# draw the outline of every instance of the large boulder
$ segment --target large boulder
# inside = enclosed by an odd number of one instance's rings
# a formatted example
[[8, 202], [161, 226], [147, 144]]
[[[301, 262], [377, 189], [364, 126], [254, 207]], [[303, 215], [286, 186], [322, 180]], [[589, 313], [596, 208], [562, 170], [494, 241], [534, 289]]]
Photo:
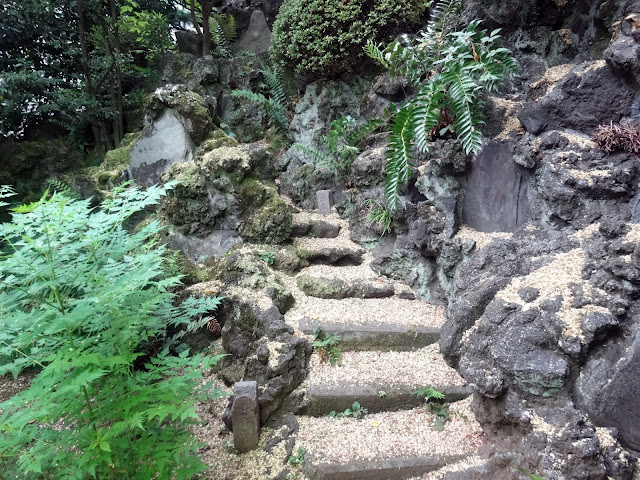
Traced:
[[635, 197], [639, 175], [639, 161], [629, 154], [604, 155], [587, 137], [572, 133], [553, 131], [534, 139], [524, 136], [520, 141], [520, 148], [530, 152], [535, 173], [530, 188], [531, 220], [516, 229], [510, 238], [497, 239], [480, 249], [456, 270], [447, 322], [443, 328], [440, 346], [445, 357], [476, 390], [474, 410], [495, 450], [487, 478], [515, 478], [520, 467], [552, 479], [570, 478], [599, 479], [603, 478], [632, 479], [633, 461], [628, 451], [637, 449], [639, 425], [634, 399], [640, 390], [640, 382], [630, 373], [635, 367], [635, 333], [638, 329], [636, 300], [640, 282], [634, 254], [638, 246], [637, 226], [625, 226], [631, 215], [630, 201]]
[[175, 163], [190, 162], [193, 158], [196, 146], [206, 138], [212, 127], [211, 117], [202, 97], [198, 94], [179, 86], [170, 86], [158, 89], [147, 101], [147, 112], [145, 116], [145, 126], [138, 141], [130, 149], [129, 173], [140, 185], [149, 186], [158, 183], [164, 172]]
[[[221, 275], [222, 287], [226, 297], [217, 315], [222, 325], [222, 340], [225, 352], [230, 355], [222, 361], [221, 377], [229, 384], [244, 380], [258, 381], [261, 418], [263, 425], [280, 406], [287, 397], [305, 378], [312, 348], [308, 340], [295, 336], [293, 328], [285, 323], [283, 315], [293, 304], [293, 297], [265, 263], [253, 252], [241, 249], [234, 252], [225, 260]], [[206, 284], [202, 285], [196, 288], [205, 290]]]
[[222, 255], [243, 239], [251, 242], [278, 244], [290, 237], [292, 215], [289, 207], [279, 195], [273, 182], [273, 170], [272, 153], [266, 143], [241, 144], [218, 130], [205, 141], [193, 161], [173, 164], [163, 176], [163, 181], [177, 181], [176, 187], [161, 201], [160, 213], [172, 226], [169, 234], [172, 247], [179, 248], [194, 260]]
[[604, 52], [604, 57], [611, 66], [615, 69], [618, 74], [635, 82], [636, 86], [640, 87], [640, 3], [637, 2], [627, 10], [628, 15], [621, 23], [620, 30], [614, 39]]
[[526, 104], [518, 116], [527, 131], [536, 135], [546, 131], [567, 127], [590, 135], [601, 123], [618, 122], [623, 118], [631, 115], [635, 94], [604, 60], [593, 62], [586, 62], [575, 66], [557, 84], [549, 86], [547, 93], [539, 100]]

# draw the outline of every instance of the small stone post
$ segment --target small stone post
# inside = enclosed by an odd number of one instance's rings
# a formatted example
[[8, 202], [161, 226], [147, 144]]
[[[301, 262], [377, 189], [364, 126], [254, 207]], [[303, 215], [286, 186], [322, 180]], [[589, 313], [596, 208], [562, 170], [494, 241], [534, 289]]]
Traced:
[[331, 200], [330, 196], [331, 192], [330, 190], [319, 190], [316, 194], [319, 213], [326, 215], [331, 214]]
[[236, 382], [234, 386], [234, 393], [235, 397], [232, 408], [232, 423], [235, 449], [241, 453], [245, 453], [256, 448], [259, 440], [260, 417], [258, 397], [258, 386], [256, 381], [245, 381], [241, 382]]

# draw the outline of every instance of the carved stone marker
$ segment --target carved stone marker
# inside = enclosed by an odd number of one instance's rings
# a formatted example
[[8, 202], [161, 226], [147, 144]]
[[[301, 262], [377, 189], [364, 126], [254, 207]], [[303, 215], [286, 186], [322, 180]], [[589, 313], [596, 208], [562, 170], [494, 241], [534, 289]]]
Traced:
[[316, 194], [319, 213], [326, 215], [331, 214], [331, 190], [319, 190]]
[[235, 397], [232, 408], [232, 422], [234, 441], [234, 447], [241, 453], [245, 453], [256, 448], [258, 444], [259, 438], [260, 415], [258, 397], [258, 386], [256, 381], [245, 381], [241, 382], [236, 382], [234, 386], [234, 395]]

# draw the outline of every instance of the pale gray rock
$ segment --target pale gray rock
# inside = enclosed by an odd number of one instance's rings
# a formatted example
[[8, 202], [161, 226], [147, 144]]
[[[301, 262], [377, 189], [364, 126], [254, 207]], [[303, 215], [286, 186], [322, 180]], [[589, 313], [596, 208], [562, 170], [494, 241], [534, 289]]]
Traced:
[[192, 160], [195, 147], [187, 131], [173, 109], [166, 109], [158, 120], [148, 120], [143, 135], [132, 148], [129, 169], [130, 176], [138, 183], [143, 186], [150, 186], [159, 182], [163, 173], [174, 163], [188, 162]]

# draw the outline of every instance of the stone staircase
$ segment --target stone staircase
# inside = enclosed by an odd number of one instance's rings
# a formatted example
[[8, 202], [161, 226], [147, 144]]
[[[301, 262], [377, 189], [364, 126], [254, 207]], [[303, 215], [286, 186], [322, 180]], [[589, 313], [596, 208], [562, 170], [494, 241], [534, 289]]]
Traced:
[[[408, 287], [380, 277], [370, 268], [371, 253], [349, 240], [348, 224], [335, 215], [326, 216], [310, 212], [294, 214], [294, 246], [311, 264], [293, 277], [282, 274], [281, 278], [294, 295], [297, 304], [284, 317], [299, 335], [307, 335], [313, 341], [313, 327], [319, 327], [327, 334], [340, 334], [341, 365], [332, 366], [315, 353], [312, 357], [309, 377], [301, 387], [305, 397], [303, 410], [297, 417], [299, 425], [295, 446], [306, 450], [304, 474], [309, 478], [323, 480], [375, 480], [420, 478], [427, 473], [462, 465], [461, 460], [471, 456], [484, 441], [484, 436], [469, 407], [471, 389], [457, 373], [444, 363], [437, 344], [445, 317], [443, 307], [418, 300]], [[426, 408], [423, 399], [411, 393], [422, 387], [432, 387], [445, 395], [449, 418], [443, 422]], [[343, 412], [356, 401], [369, 412], [363, 419], [330, 417], [331, 412]], [[436, 472], [428, 478], [440, 478]]]

